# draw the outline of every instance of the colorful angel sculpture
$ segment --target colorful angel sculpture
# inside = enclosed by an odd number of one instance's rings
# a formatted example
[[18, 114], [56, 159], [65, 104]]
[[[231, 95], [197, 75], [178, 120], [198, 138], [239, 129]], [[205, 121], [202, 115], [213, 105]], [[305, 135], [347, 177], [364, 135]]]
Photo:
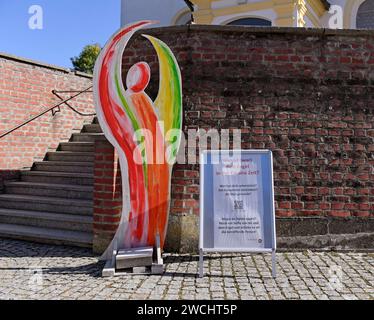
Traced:
[[[126, 26], [117, 32], [104, 47], [95, 65], [94, 78], [94, 99], [98, 119], [105, 135], [115, 148], [118, 154], [121, 169], [123, 196], [122, 216], [120, 224], [113, 241], [104, 256], [111, 254], [115, 240], [118, 248], [129, 248], [155, 245], [156, 236], [159, 235], [162, 249], [165, 240], [169, 213], [172, 165], [175, 159], [180, 144], [182, 119], [182, 87], [180, 70], [175, 57], [168, 46], [160, 40], [151, 36], [142, 35], [150, 41], [156, 51], [159, 60], [160, 78], [159, 93], [154, 103], [144, 91], [150, 80], [150, 66], [144, 62], [137, 63], [128, 70], [126, 78], [126, 90], [122, 81], [122, 59], [127, 43], [135, 32], [152, 24], [152, 21], [140, 21]], [[148, 137], [142, 135], [147, 132]]]

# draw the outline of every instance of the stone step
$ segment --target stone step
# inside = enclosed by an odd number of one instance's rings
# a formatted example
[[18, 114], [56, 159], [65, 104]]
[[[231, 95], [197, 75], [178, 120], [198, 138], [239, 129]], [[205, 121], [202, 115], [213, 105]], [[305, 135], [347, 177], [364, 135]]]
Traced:
[[18, 194], [39, 196], [54, 197], [73, 199], [92, 200], [93, 198], [93, 186], [68, 185], [58, 184], [39, 183], [25, 182], [5, 182], [5, 192], [8, 194]]
[[94, 153], [92, 152], [76, 152], [62, 151], [58, 151], [56, 152], [48, 152], [47, 155], [47, 159], [50, 161], [57, 161], [76, 162], [93, 162], [94, 160]]
[[22, 225], [47, 228], [76, 231], [92, 232], [93, 218], [89, 216], [79, 215], [70, 215], [66, 214], [45, 212], [24, 210], [6, 209], [0, 208], [0, 224], [7, 224]]
[[84, 125], [82, 132], [93, 133], [102, 133], [102, 130], [100, 125], [95, 123], [96, 124], [92, 124]]
[[67, 151], [88, 152], [93, 152], [94, 150], [94, 143], [90, 142], [67, 142], [63, 143], [60, 143], [59, 147], [59, 151]]
[[25, 182], [47, 183], [54, 184], [61, 184], [84, 185], [88, 185], [93, 186], [94, 181], [93, 174], [83, 173], [78, 173], [56, 172], [32, 171], [21, 171], [21, 180]]
[[59, 198], [55, 197], [29, 196], [31, 195], [2, 194], [0, 196], [0, 208], [13, 209], [52, 212], [69, 214], [84, 215], [93, 215], [93, 202], [88, 200]]
[[92, 233], [54, 229], [26, 226], [11, 224], [0, 224], [0, 237], [34, 241], [35, 242], [53, 244], [66, 245], [70, 245], [82, 247], [88, 247], [88, 248], [92, 246]]
[[96, 140], [101, 139], [105, 139], [105, 137], [103, 133], [76, 133], [72, 135], [72, 141], [75, 142], [93, 142]]
[[35, 162], [34, 165], [33, 170], [39, 171], [60, 172], [66, 172], [87, 173], [93, 173], [93, 161], [89, 162], [76, 162], [54, 161], [44, 161], [42, 162]]

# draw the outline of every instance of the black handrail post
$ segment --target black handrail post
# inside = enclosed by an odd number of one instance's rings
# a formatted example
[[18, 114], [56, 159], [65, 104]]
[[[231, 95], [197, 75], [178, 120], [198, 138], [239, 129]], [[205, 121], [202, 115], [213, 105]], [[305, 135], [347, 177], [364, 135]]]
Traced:
[[[67, 106], [76, 113], [82, 116], [92, 116], [96, 115], [96, 113], [90, 114], [85, 114], [80, 112], [73, 107], [66, 101], [64, 101], [64, 104]], [[63, 99], [57, 92], [58, 91], [53, 90], [53, 94], [59, 98], [60, 100], [64, 100]], [[69, 91], [64, 91], [67, 92]], [[73, 90], [72, 92], [74, 92]]]

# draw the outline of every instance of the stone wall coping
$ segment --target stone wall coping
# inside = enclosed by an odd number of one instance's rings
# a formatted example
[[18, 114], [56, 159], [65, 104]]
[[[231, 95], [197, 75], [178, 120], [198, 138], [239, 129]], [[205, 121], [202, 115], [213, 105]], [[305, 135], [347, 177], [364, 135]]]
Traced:
[[179, 26], [159, 27], [155, 28], [143, 29], [137, 32], [140, 33], [163, 34], [177, 33], [192, 32], [196, 31], [201, 32], [230, 33], [266, 34], [285, 34], [294, 35], [317, 36], [335, 36], [350, 37], [354, 36], [361, 37], [374, 37], [374, 30], [341, 29], [315, 28], [287, 27], [256, 27], [234, 26], [204, 25], [191, 24], [193, 25]]
[[0, 59], [2, 58], [30, 65], [49, 69], [75, 75], [78, 76], [92, 79], [93, 75], [78, 71], [75, 71], [71, 69], [58, 66], [38, 61], [26, 58], [21, 57], [14, 55], [2, 52], [0, 52]]

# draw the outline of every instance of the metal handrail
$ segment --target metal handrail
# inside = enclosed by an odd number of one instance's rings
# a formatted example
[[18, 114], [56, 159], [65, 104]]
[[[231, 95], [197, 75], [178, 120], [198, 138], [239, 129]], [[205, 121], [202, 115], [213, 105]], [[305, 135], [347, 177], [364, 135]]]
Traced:
[[[80, 95], [80, 94], [89, 92], [90, 89], [92, 89], [92, 85], [84, 90], [80, 91], [69, 91], [72, 92], [78, 92], [72, 96], [49, 108], [36, 115], [7, 131], [1, 134], [0, 135], [0, 139], [21, 128], [31, 122], [37, 119], [47, 113], [51, 111], [53, 115], [60, 111], [60, 106], [64, 104], [66, 105], [75, 112], [82, 116], [93, 116], [97, 114], [85, 114], [81, 113], [75, 109], [69, 104], [67, 102], [75, 98]], [[53, 90], [52, 93], [53, 93], [61, 99], [63, 99], [61, 97], [56, 94], [56, 92], [62, 92]], [[59, 111], [54, 111], [57, 107]], [[68, 91], [63, 91], [66, 92], [70, 92]]]
[[[66, 101], [64, 101], [64, 104], [70, 108], [73, 111], [81, 116], [94, 116], [97, 114], [95, 113], [89, 113], [91, 114], [82, 113], [77, 110], [73, 107]], [[61, 100], [63, 100], [63, 98], [57, 93], [70, 93], [79, 92], [74, 90], [70, 91], [60, 91], [54, 90], [51, 92]], [[93, 92], [91, 91], [85, 91], [88, 92]]]

